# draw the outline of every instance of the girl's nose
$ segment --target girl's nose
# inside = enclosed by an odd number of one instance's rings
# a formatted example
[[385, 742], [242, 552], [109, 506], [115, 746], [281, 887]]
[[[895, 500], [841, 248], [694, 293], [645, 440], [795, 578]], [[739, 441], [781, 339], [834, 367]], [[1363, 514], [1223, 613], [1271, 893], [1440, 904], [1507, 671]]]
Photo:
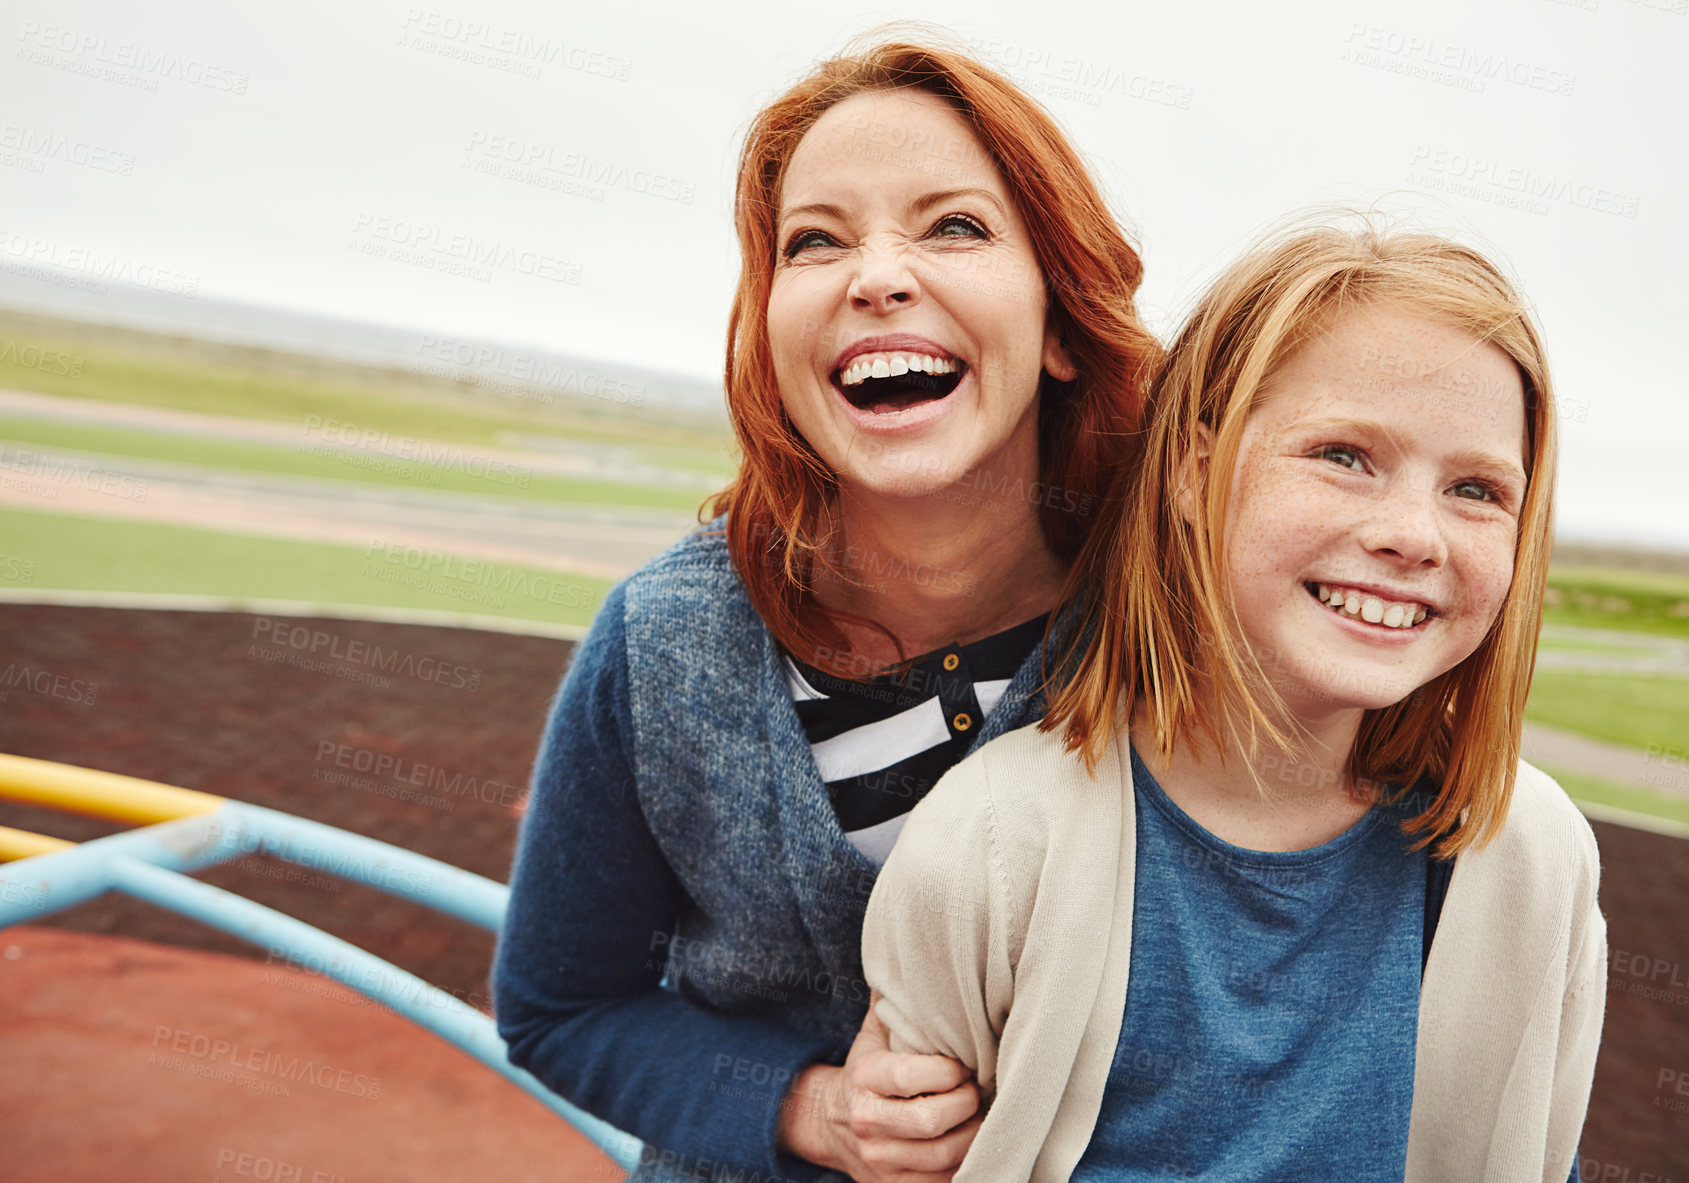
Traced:
[[1361, 541], [1368, 550], [1411, 566], [1440, 567], [1448, 558], [1448, 549], [1437, 492], [1422, 493], [1396, 489], [1377, 503], [1375, 511], [1363, 526]]

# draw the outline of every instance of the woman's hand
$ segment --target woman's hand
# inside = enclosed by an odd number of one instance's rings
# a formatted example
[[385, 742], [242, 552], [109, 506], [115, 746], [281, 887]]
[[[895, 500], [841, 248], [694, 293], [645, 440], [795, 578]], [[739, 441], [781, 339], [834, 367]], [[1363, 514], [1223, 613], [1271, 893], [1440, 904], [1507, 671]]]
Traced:
[[859, 1183], [947, 1183], [963, 1159], [979, 1128], [979, 1092], [967, 1067], [945, 1056], [895, 1053], [889, 1050], [887, 1029], [871, 1008], [843, 1066], [811, 1065], [798, 1076], [781, 1112], [778, 1135], [781, 1149], [822, 1166], [844, 1171]]

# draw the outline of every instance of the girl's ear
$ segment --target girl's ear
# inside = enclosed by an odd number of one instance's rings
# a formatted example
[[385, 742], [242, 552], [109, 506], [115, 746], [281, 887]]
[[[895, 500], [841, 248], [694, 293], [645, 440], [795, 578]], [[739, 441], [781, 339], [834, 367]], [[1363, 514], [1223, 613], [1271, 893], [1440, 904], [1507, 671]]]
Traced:
[[1061, 343], [1053, 328], [1046, 331], [1041, 359], [1043, 369], [1058, 381], [1068, 382], [1077, 377], [1077, 369], [1066, 349]]
[[1194, 438], [1184, 452], [1179, 462], [1175, 499], [1181, 514], [1187, 523], [1194, 525], [1206, 494], [1206, 484], [1214, 434], [1208, 424], [1198, 422], [1195, 427]]

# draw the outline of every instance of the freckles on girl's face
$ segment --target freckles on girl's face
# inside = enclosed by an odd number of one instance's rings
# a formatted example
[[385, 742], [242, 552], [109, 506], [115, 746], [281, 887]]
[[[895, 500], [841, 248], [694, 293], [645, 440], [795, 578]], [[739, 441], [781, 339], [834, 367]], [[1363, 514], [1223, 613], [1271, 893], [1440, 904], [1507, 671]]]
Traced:
[[1519, 518], [1527, 485], [1524, 389], [1517, 367], [1504, 352], [1451, 323], [1387, 303], [1349, 309], [1287, 359], [1250, 413], [1236, 461], [1226, 526], [1226, 577], [1241, 629], [1291, 710], [1316, 716], [1337, 709], [1375, 709], [1398, 701], [1471, 655], [1494, 624], [1511, 584]]

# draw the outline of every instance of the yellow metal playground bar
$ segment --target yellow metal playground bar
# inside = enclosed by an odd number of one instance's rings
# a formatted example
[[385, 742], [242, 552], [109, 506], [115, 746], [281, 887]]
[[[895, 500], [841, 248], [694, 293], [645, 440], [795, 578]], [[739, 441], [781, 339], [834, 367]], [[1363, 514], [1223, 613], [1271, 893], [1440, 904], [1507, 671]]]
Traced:
[[57, 912], [115, 889], [257, 944], [291, 954], [460, 1047], [546, 1104], [626, 1169], [638, 1164], [640, 1142], [564, 1101], [527, 1072], [510, 1064], [491, 1019], [453, 996], [359, 948], [272, 909], [189, 877], [187, 873], [251, 853], [263, 853], [334, 875], [356, 870], [360, 881], [448, 913], [497, 933], [509, 898], [504, 885], [414, 852], [284, 813], [193, 790], [21, 756], [0, 754], [0, 799], [137, 824], [139, 828], [80, 844], [0, 826], [0, 929]]

